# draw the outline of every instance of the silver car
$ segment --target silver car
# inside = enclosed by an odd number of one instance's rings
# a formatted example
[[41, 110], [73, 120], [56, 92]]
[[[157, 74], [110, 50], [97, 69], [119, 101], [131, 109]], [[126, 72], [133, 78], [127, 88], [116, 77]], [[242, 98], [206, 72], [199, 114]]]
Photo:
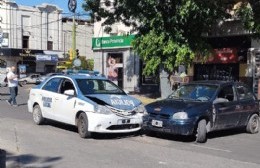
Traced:
[[49, 73], [45, 75], [43, 75], [38, 78], [38, 82], [40, 83], [52, 76], [57, 75], [61, 75], [65, 73], [57, 72], [53, 72], [55, 73]]
[[36, 84], [40, 81], [38, 79], [42, 76], [39, 74], [31, 74], [26, 77], [21, 78], [19, 79], [19, 83], [22, 83], [20, 84], [25, 85], [29, 83], [32, 84]]

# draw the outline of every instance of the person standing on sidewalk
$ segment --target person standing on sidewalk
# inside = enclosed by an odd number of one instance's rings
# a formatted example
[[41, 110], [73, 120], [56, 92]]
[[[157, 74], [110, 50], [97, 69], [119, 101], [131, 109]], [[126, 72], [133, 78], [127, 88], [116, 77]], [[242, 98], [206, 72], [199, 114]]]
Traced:
[[7, 74], [8, 86], [10, 91], [10, 95], [11, 95], [8, 101], [7, 99], [6, 102], [10, 105], [16, 106], [17, 107], [16, 97], [18, 93], [18, 75], [15, 74], [16, 70], [16, 68], [17, 67], [13, 66], [9, 69], [9, 72]]

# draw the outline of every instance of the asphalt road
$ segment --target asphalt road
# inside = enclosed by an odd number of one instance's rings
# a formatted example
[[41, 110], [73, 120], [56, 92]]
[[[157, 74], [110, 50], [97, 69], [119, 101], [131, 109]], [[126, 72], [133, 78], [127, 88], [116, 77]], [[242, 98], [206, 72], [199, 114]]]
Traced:
[[58, 123], [52, 122], [42, 126], [38, 126], [33, 123], [31, 114], [27, 112], [27, 106], [28, 93], [30, 86], [19, 88], [18, 102], [19, 106], [15, 107], [10, 106], [4, 101], [9, 97], [7, 88], [0, 88], [1, 97], [0, 106], [0, 149], [7, 150], [7, 167], [14, 168], [85, 168], [177, 168], [246, 168], [256, 168], [260, 167], [260, 134], [251, 135], [246, 133], [242, 130], [233, 130], [211, 133], [206, 144], [198, 144], [194, 143], [192, 138], [186, 137], [163, 135], [149, 136], [137, 134], [118, 135], [96, 134], [90, 139], [83, 139], [78, 136], [77, 131], [74, 127]]

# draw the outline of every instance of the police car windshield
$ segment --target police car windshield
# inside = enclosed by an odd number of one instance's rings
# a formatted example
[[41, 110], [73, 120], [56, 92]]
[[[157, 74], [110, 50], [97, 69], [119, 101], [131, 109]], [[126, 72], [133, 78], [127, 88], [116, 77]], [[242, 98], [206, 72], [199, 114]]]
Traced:
[[78, 85], [79, 88], [84, 95], [95, 94], [119, 94], [123, 95], [126, 93], [122, 90], [116, 85], [112, 82], [108, 80], [94, 79], [76, 79], [76, 81]]

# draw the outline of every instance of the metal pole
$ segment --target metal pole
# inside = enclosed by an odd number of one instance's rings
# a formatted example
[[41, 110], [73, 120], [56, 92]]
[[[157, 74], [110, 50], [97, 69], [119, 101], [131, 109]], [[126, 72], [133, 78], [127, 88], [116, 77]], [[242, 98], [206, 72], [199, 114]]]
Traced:
[[73, 21], [72, 36], [72, 46], [73, 54], [73, 58], [72, 61], [75, 57], [76, 53], [76, 32], [75, 17], [76, 16], [74, 11]]
[[102, 46], [103, 48], [102, 44], [103, 32], [103, 24], [101, 24], [102, 33], [101, 40], [101, 45], [102, 59], [102, 74], [105, 75], [105, 71], [104, 73], [105, 70], [105, 66], [104, 68], [105, 64], [104, 53]]
[[68, 7], [70, 11], [74, 14], [73, 19], [72, 34], [72, 57], [71, 61], [75, 59], [76, 55], [76, 31], [75, 18], [76, 14], [75, 13], [77, 5], [77, 1], [75, 0], [69, 0], [68, 3]]

